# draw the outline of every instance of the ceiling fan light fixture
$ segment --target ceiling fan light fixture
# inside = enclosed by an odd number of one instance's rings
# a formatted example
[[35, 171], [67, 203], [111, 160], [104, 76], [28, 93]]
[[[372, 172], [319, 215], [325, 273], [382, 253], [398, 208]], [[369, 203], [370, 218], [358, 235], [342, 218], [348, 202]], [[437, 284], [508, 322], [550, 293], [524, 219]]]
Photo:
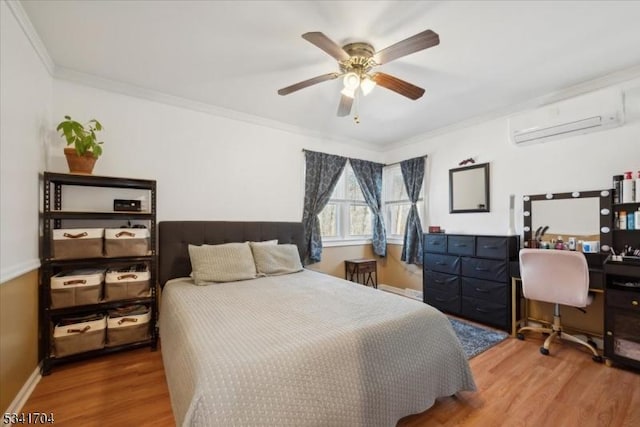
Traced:
[[374, 81], [367, 75], [362, 80], [360, 84], [360, 87], [362, 91], [365, 96], [369, 94], [373, 90], [376, 85], [376, 82]]
[[360, 84], [360, 77], [354, 72], [350, 72], [346, 74], [345, 75], [343, 80], [344, 88], [348, 89], [353, 92], [357, 89]]

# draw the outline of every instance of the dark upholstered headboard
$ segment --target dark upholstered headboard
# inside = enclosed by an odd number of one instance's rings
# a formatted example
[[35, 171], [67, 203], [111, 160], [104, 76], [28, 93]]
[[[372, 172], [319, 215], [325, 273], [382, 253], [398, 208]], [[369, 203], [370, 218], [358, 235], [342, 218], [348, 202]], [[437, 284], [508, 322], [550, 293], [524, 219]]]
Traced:
[[169, 279], [188, 276], [192, 272], [188, 251], [188, 245], [219, 244], [234, 242], [261, 241], [277, 239], [280, 244], [296, 244], [302, 260], [303, 254], [303, 227], [301, 223], [287, 222], [238, 222], [216, 221], [166, 221], [159, 223], [159, 282], [162, 287]]

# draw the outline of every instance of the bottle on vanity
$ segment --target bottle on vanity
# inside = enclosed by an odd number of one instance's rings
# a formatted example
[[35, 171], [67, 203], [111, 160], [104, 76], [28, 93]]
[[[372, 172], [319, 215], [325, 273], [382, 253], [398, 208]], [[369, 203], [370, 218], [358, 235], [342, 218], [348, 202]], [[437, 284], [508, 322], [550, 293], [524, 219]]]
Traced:
[[625, 177], [622, 183], [622, 203], [633, 203], [635, 200], [635, 183], [632, 172], [628, 171], [630, 172], [625, 172]]

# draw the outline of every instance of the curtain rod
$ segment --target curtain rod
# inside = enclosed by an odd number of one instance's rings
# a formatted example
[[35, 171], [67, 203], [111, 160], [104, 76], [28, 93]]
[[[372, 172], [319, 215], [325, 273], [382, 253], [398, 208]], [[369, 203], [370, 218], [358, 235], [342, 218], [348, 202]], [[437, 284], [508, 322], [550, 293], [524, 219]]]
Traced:
[[[401, 163], [403, 161], [398, 161], [400, 162], [396, 162], [388, 164], [382, 164], [386, 167], [389, 166], [393, 166]], [[422, 157], [423, 158], [427, 158], [428, 156], [426, 153], [425, 155], [413, 157], [411, 158], [418, 158]], [[311, 150], [305, 149], [303, 147], [302, 152], [311, 151], [313, 152], [315, 150]], [[341, 157], [345, 157], [347, 156], [343, 156]], [[409, 159], [404, 159], [407, 160]], [[378, 162], [373, 162], [376, 163]]]

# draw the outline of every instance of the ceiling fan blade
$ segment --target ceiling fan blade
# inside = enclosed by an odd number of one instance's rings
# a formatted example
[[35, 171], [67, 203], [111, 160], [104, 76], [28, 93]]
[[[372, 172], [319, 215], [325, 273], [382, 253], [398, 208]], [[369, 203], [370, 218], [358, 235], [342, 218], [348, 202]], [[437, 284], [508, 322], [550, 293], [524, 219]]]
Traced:
[[431, 30], [427, 30], [401, 41], [378, 52], [374, 56], [376, 63], [380, 65], [396, 59], [439, 44], [439, 35]]
[[348, 116], [350, 114], [352, 106], [354, 99], [350, 97], [343, 95], [342, 94], [340, 101], [337, 114], [340, 117]]
[[333, 72], [335, 73], [330, 73], [299, 82], [290, 86], [278, 90], [278, 94], [283, 96], [307, 87], [329, 80], [337, 78], [341, 74]]
[[407, 82], [385, 73], [379, 72], [373, 74], [372, 79], [379, 85], [411, 99], [415, 100], [419, 98], [424, 94], [425, 90]]
[[345, 61], [349, 59], [350, 55], [345, 52], [342, 47], [337, 44], [321, 32], [308, 32], [302, 35], [303, 38], [321, 49], [339, 61]]

